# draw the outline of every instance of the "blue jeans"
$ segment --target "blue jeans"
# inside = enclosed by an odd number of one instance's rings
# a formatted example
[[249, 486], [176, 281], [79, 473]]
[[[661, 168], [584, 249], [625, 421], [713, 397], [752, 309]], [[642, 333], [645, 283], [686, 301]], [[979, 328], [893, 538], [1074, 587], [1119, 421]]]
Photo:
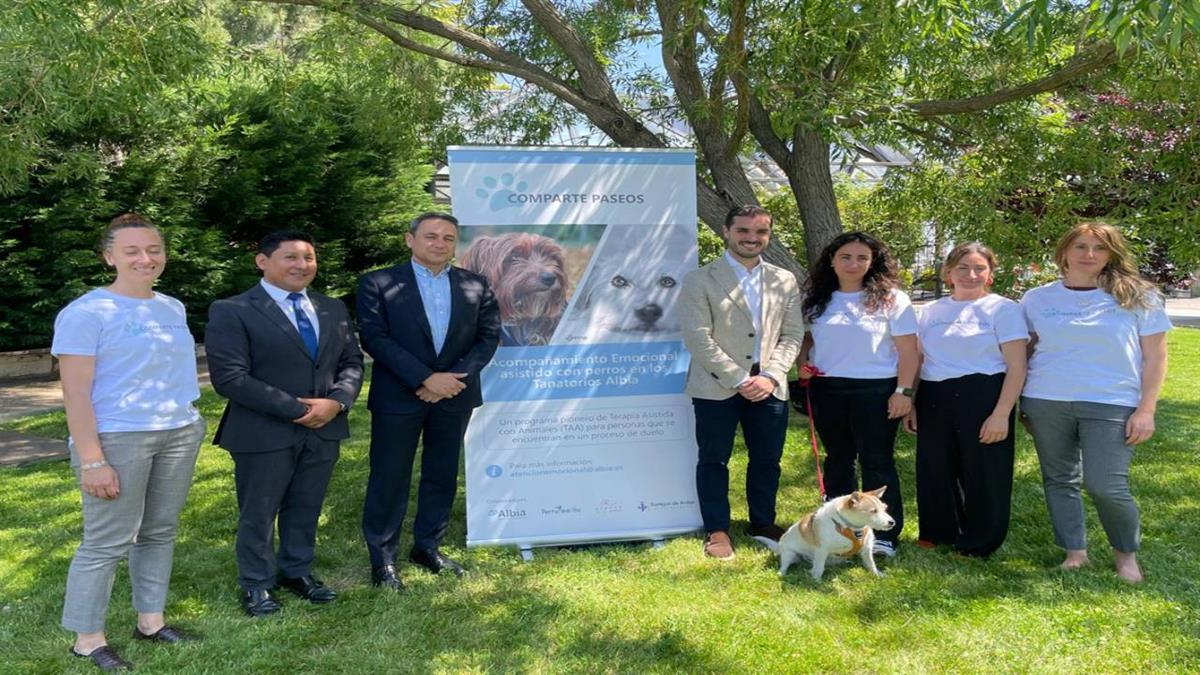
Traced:
[[730, 508], [728, 496], [728, 462], [731, 457], [735, 433], [740, 423], [748, 453], [746, 480], [746, 494], [751, 526], [774, 525], [776, 514], [776, 498], [781, 471], [780, 462], [787, 430], [788, 404], [772, 396], [758, 402], [752, 402], [737, 394], [725, 400], [693, 399], [698, 457], [696, 472], [697, 493], [705, 532], [729, 530], [730, 524]]

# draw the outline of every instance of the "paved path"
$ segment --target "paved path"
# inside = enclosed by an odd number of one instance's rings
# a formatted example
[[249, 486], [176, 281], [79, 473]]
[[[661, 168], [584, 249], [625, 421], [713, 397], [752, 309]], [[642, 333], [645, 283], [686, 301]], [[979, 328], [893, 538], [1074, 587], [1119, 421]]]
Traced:
[[[57, 381], [10, 384], [0, 383], [0, 422], [9, 421], [23, 417], [62, 409], [61, 389]], [[48, 439], [11, 432], [0, 431], [0, 466], [20, 465], [42, 460], [63, 458], [67, 456], [65, 441]], [[1167, 310], [1174, 325], [1200, 328], [1200, 298], [1186, 299], [1168, 299]], [[201, 358], [198, 362], [201, 384], [209, 384], [206, 362]]]
[[[36, 381], [32, 382], [8, 383], [0, 382], [0, 423], [25, 417], [59, 410], [63, 408], [61, 388], [59, 381]], [[47, 460], [67, 458], [68, 454], [65, 439], [53, 439], [8, 431], [0, 430], [0, 466], [17, 466]], [[198, 362], [199, 381], [202, 386], [210, 383], [206, 362], [202, 357]]]

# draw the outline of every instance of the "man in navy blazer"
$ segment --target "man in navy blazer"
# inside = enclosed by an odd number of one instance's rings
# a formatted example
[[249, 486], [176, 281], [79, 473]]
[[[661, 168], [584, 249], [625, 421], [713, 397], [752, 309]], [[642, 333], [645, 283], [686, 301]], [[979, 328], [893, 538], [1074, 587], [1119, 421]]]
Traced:
[[[315, 604], [331, 602], [336, 594], [312, 576], [316, 528], [328, 484], [339, 453], [339, 443], [350, 435], [346, 414], [355, 401], [362, 384], [363, 360], [345, 304], [308, 288], [318, 269], [312, 238], [303, 232], [279, 231], [264, 236], [255, 260], [264, 277], [245, 293], [212, 303], [204, 342], [213, 389], [229, 400], [214, 439], [234, 459], [239, 515], [235, 548], [244, 609], [252, 616], [271, 614], [281, 609], [273, 590], [277, 584]], [[278, 555], [274, 546], [276, 520], [279, 531]]]
[[457, 485], [458, 464], [463, 438], [473, 410], [481, 404], [480, 372], [492, 358], [500, 340], [499, 307], [484, 277], [450, 264], [458, 237], [458, 221], [449, 214], [429, 212], [414, 218], [405, 239], [412, 252], [412, 261], [363, 275], [358, 287], [357, 309], [362, 345], [374, 360], [368, 406], [372, 414], [369, 476], [362, 525], [372, 564], [372, 583], [399, 591], [403, 587], [394, 567], [400, 532], [408, 504], [412, 470], [418, 438], [422, 439], [422, 463], [410, 561], [436, 574], [446, 568], [461, 577], [462, 565], [440, 553], [439, 546], [447, 528]]

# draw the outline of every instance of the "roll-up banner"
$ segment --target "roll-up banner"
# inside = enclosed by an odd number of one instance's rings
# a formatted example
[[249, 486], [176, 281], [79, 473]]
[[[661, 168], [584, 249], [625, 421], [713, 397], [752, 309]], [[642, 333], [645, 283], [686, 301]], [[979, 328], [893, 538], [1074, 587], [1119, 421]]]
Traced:
[[695, 488], [696, 449], [692, 408], [683, 391], [688, 362], [676, 307], [683, 275], [697, 266], [695, 157], [692, 150], [496, 147], [464, 146], [448, 150], [453, 211], [460, 222], [457, 264], [487, 277], [498, 301], [502, 322], [501, 346], [482, 376], [484, 405], [475, 412], [466, 435], [467, 544], [530, 546], [663, 538], [701, 528]]

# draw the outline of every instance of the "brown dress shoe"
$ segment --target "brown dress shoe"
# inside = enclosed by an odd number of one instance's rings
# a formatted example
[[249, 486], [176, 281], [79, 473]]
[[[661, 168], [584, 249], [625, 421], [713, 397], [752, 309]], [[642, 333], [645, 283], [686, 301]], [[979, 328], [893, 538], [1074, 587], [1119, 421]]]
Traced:
[[731, 539], [726, 531], [715, 531], [707, 534], [705, 540], [703, 548], [705, 555], [715, 558], [719, 560], [726, 561], [734, 559], [735, 555]]

